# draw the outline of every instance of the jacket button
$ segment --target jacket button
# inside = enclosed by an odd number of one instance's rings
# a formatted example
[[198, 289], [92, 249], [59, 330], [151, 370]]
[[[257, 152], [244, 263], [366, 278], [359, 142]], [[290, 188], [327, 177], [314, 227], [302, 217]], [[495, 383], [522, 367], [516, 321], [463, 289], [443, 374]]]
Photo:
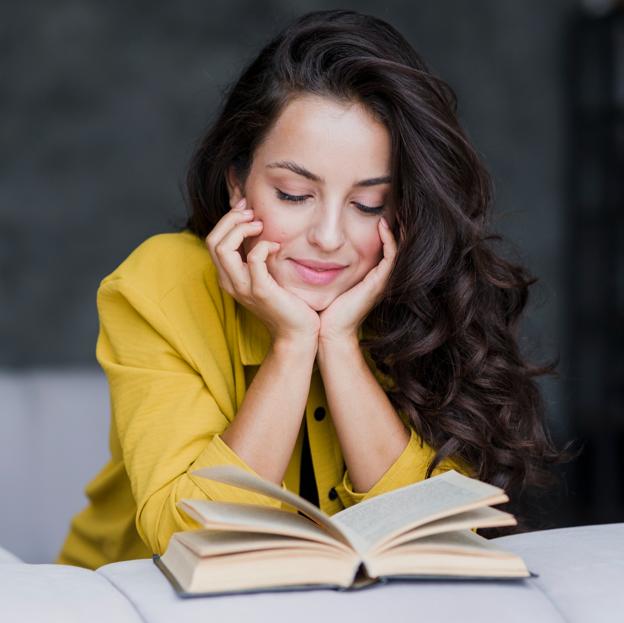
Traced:
[[334, 500], [337, 498], [337, 493], [334, 487], [332, 487], [329, 491], [328, 495], [329, 499], [333, 501]]
[[314, 414], [314, 418], [318, 421], [320, 421], [324, 419], [326, 413], [324, 408], [323, 407], [319, 407], [315, 409]]

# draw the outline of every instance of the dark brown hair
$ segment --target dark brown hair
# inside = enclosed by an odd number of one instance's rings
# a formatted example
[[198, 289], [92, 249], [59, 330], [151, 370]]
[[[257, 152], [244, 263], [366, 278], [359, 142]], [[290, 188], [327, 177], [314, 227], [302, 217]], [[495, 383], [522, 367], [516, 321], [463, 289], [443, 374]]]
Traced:
[[[518, 504], [526, 491], [549, 487], [556, 479], [550, 466], [571, 459], [568, 449], [556, 450], [545, 423], [545, 408], [535, 376], [553, 374], [558, 361], [534, 366], [523, 359], [518, 344], [519, 319], [528, 299], [528, 287], [536, 281], [520, 266], [501, 258], [488, 242], [502, 237], [489, 232], [487, 220], [492, 202], [491, 179], [457, 120], [457, 100], [453, 90], [430, 70], [396, 28], [377, 18], [345, 9], [311, 12], [294, 21], [265, 46], [226, 93], [221, 110], [193, 156], [186, 179], [190, 214], [186, 227], [203, 239], [229, 208], [225, 171], [233, 164], [243, 184], [254, 153], [286, 104], [295, 96], [306, 93], [362, 103], [389, 131], [392, 147], [392, 204], [396, 213], [395, 235], [399, 243], [397, 260], [384, 297], [365, 319], [366, 340], [360, 342], [379, 370], [393, 380], [387, 394], [395, 408], [408, 416], [416, 432], [438, 452], [427, 470], [427, 478], [446, 457], [457, 457], [471, 465], [475, 477], [504, 488], [513, 502], [508, 507], [519, 519], [518, 531], [529, 528]], [[515, 530], [481, 531], [492, 536]]]

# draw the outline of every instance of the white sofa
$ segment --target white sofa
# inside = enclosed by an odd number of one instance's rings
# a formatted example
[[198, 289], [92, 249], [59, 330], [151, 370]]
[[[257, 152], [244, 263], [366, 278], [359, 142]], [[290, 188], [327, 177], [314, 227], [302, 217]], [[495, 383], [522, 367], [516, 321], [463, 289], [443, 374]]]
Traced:
[[449, 621], [519, 621], [594, 623], [624, 621], [624, 523], [540, 531], [497, 539], [500, 545], [521, 555], [537, 577], [520, 581], [445, 581], [397, 582], [353, 592], [321, 590], [190, 599], [179, 599], [151, 560], [138, 560], [106, 565], [95, 572], [51, 563], [61, 545], [72, 515], [84, 505], [83, 487], [105, 462], [108, 455], [108, 393], [105, 378], [99, 370], [78, 370], [11, 372], [0, 373], [0, 500], [0, 621], [116, 622], [163, 621], [300, 621], [391, 620], [395, 623], [418, 620]]

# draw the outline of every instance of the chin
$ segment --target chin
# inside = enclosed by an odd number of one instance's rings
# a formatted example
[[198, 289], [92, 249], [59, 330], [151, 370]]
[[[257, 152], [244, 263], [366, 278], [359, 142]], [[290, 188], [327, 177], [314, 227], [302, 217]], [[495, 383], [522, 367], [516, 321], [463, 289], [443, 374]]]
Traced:
[[311, 308], [318, 312], [320, 312], [326, 309], [331, 303], [333, 299], [332, 300], [319, 302], [313, 301], [308, 302]]
[[337, 297], [336, 293], [331, 293], [319, 291], [320, 292], [315, 292], [308, 290], [301, 290], [297, 289], [290, 291], [303, 300], [313, 309], [318, 312], [320, 312], [327, 308]]

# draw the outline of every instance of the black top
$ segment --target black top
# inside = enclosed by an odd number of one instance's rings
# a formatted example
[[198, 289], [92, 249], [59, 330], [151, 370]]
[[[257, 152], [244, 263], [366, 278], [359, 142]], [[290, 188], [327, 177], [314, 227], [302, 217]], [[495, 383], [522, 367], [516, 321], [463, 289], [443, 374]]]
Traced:
[[319, 503], [318, 492], [314, 475], [308, 436], [307, 431], [307, 426], [305, 416], [303, 422], [303, 438], [301, 459], [300, 480], [300, 490], [299, 495], [319, 508]]

